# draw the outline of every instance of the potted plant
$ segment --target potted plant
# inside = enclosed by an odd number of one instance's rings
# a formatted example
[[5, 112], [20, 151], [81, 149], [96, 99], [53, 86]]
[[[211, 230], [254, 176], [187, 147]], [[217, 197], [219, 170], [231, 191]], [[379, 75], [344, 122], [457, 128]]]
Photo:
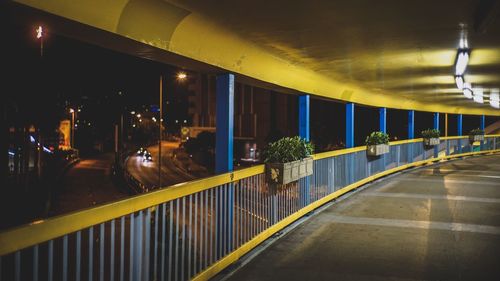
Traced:
[[389, 135], [383, 132], [379, 131], [375, 132], [373, 132], [368, 136], [367, 136], [365, 141], [367, 148], [367, 155], [370, 156], [378, 156], [389, 152]]
[[267, 148], [264, 151], [264, 161], [266, 164], [266, 173], [267, 181], [271, 184], [275, 184], [283, 185], [297, 180], [306, 176], [312, 175], [313, 171], [313, 160], [311, 156], [314, 151], [313, 144], [297, 136], [295, 137], [286, 137], [269, 144]]
[[471, 143], [478, 141], [484, 141], [484, 131], [478, 128], [470, 131], [469, 135], [469, 139]]
[[422, 130], [421, 134], [424, 140], [424, 144], [427, 146], [432, 146], [439, 145], [440, 141], [439, 136], [440, 138], [440, 131], [437, 129], [427, 129], [423, 131]]

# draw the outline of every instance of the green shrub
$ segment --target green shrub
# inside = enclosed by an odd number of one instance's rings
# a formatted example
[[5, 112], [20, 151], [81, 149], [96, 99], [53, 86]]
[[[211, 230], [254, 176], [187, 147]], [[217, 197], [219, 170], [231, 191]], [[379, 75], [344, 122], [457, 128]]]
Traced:
[[473, 135], [471, 136], [478, 135], [484, 135], [484, 130], [482, 130], [478, 128], [476, 129], [474, 129], [469, 132], [469, 135]]
[[270, 143], [263, 153], [265, 163], [283, 163], [290, 162], [306, 158], [314, 153], [314, 147], [312, 143], [305, 140], [297, 136], [295, 137], [288, 137], [282, 138], [274, 142]]
[[385, 133], [380, 131], [375, 131], [377, 132], [373, 132], [368, 136], [367, 136], [365, 141], [366, 145], [371, 145], [388, 144], [389, 142], [389, 135]]
[[427, 129], [421, 132], [422, 137], [427, 139], [434, 138], [439, 138], [440, 136], [440, 131], [437, 129]]

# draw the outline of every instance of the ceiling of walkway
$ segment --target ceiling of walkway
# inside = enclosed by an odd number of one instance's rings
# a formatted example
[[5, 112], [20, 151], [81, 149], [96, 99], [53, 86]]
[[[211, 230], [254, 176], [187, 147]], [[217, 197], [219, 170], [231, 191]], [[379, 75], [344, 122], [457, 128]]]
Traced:
[[[74, 1], [70, 4], [66, 1], [18, 0], [25, 4], [165, 50], [230, 71], [296, 91], [341, 100], [376, 106], [455, 113], [500, 115], [500, 110], [491, 108], [488, 103], [489, 89], [500, 88], [500, 0], [442, 0], [438, 1], [358, 0], [343, 1], [317, 0], [294, 1], [274, 0], [231, 1], [227, 0], [119, 1]], [[485, 103], [479, 104], [465, 98], [454, 82], [454, 64], [460, 36], [460, 24], [464, 25], [472, 52], [465, 79], [476, 87], [484, 87], [486, 96]], [[141, 56], [154, 56], [146, 51]]]

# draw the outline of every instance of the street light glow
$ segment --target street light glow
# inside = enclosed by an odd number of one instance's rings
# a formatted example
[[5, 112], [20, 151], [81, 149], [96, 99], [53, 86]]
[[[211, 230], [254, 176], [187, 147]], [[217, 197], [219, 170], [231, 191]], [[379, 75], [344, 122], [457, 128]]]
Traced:
[[38, 26], [38, 28], [36, 30], [36, 38], [39, 39], [43, 37], [43, 28], [42, 26]]
[[177, 79], [179, 80], [183, 80], [187, 78], [187, 74], [184, 72], [179, 72], [177, 75]]
[[69, 111], [69, 113], [74, 113], [74, 109], [70, 108]]

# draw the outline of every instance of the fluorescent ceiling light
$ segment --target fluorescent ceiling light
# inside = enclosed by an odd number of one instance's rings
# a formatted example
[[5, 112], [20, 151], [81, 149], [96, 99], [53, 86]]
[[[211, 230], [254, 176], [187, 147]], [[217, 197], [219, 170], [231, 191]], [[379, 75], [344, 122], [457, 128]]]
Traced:
[[482, 103], [484, 102], [483, 97], [483, 89], [481, 88], [475, 88], [473, 92], [473, 98], [474, 102], [478, 103]]
[[458, 89], [462, 90], [464, 85], [464, 80], [463, 76], [456, 76], [455, 79], [456, 84]]
[[489, 102], [490, 100], [490, 105], [495, 108], [500, 108], [500, 93], [499, 89], [492, 89], [490, 93]]
[[471, 88], [471, 84], [469, 83], [464, 83], [463, 88], [463, 93], [466, 98], [470, 99], [474, 96], [473, 95]]
[[467, 39], [463, 38], [460, 39], [459, 47], [460, 49], [464, 49], [468, 48], [468, 44]]
[[468, 62], [469, 58], [469, 54], [465, 51], [463, 50], [459, 50], [455, 66], [456, 68], [456, 75], [463, 75], [466, 69]]

